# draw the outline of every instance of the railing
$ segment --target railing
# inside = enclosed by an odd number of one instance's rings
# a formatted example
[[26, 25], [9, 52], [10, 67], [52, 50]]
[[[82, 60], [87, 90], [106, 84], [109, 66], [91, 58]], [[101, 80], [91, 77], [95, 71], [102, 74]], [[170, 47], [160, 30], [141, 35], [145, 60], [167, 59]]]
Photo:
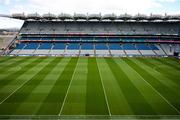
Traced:
[[8, 41], [10, 41], [7, 46], [0, 54], [0, 56], [5, 55], [6, 55], [10, 52], [9, 48], [11, 47], [9, 46], [13, 46], [12, 45], [15, 41], [16, 39], [16, 35], [18, 34], [15, 34], [11, 40]]

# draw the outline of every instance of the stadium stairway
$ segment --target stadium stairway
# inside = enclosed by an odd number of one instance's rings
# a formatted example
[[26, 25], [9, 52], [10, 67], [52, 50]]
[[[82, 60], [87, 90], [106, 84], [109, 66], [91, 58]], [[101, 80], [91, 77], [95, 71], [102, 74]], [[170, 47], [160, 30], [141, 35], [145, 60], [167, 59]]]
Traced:
[[135, 44], [135, 48], [137, 49], [141, 56], [143, 56], [142, 52], [138, 49], [137, 44]]
[[142, 56], [155, 56], [156, 55], [148, 45], [144, 43], [139, 43], [141, 44], [136, 44], [136, 48], [138, 49]]
[[159, 49], [153, 44], [148, 44], [148, 46], [153, 52], [157, 57], [159, 55], [154, 51], [157, 49]]
[[162, 46], [162, 44], [159, 45], [161, 49], [164, 53], [167, 57], [168, 55]]
[[176, 47], [174, 45], [162, 44], [161, 46], [164, 51], [169, 55], [173, 55], [174, 53], [174, 49], [175, 51], [174, 47]]
[[99, 44], [95, 44], [96, 57], [97, 56], [110, 56], [109, 49], [110, 48], [108, 48], [106, 43], [97, 43]]
[[156, 52], [158, 56], [167, 56], [167, 55], [164, 50], [163, 48], [162, 50], [162, 46], [160, 44], [156, 44], [156, 46], [158, 49], [154, 51]]
[[122, 46], [118, 43], [112, 43], [110, 44], [109, 45], [109, 50], [111, 54], [111, 56], [126, 56], [126, 55], [123, 49], [122, 50]]
[[126, 43], [122, 45], [124, 47], [122, 47], [125, 51], [127, 56], [141, 56], [141, 55], [137, 49], [136, 48], [134, 44], [132, 43]]

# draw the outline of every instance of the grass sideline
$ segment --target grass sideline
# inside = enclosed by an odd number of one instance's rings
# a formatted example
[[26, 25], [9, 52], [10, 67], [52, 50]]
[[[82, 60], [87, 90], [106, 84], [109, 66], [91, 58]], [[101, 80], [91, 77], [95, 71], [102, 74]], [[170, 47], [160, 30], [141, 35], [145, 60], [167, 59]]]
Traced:
[[180, 93], [179, 95], [180, 87], [180, 61], [173, 58], [107, 58], [83, 57], [78, 58], [64, 57], [0, 57], [0, 119], [6, 118], [21, 119], [32, 118], [36, 119], [41, 118], [62, 118], [66, 119], [70, 118], [82, 119], [86, 118], [109, 119], [115, 119], [119, 118], [124, 119], [153, 118], [172, 119], [180, 119]]

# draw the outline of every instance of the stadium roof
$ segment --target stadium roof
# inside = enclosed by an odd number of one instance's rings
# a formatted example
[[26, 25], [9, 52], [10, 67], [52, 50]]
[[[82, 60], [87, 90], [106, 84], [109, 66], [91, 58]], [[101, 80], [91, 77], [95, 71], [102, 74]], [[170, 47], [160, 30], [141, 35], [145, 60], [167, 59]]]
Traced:
[[124, 14], [119, 15], [111, 14], [107, 14], [103, 15], [99, 14], [76, 14], [76, 13], [73, 15], [62, 13], [58, 15], [53, 14], [49, 13], [41, 15], [37, 14], [39, 13], [29, 14], [25, 15], [25, 14], [16, 13], [11, 15], [6, 15], [0, 14], [0, 17], [5, 17], [17, 19], [24, 20], [61, 20], [63, 21], [70, 20], [74, 21], [79, 20], [87, 20], [85, 21], [93, 20], [104, 21], [108, 20], [113, 21], [120, 21], [118, 20], [125, 21], [132, 21], [130, 20], [137, 21], [155, 21], [159, 20], [164, 21], [173, 21], [175, 20], [180, 21], [180, 14], [178, 15], [170, 15], [164, 14], [166, 15], [155, 14], [151, 14], [148, 16], [149, 15], [139, 14], [139, 13], [135, 15], [134, 16], [126, 13]]

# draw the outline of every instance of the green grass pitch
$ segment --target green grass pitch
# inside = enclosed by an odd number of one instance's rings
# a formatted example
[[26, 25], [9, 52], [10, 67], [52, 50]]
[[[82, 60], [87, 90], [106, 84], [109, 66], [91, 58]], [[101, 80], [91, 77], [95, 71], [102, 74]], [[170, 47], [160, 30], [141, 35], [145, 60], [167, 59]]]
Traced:
[[180, 118], [180, 61], [173, 58], [97, 58], [93, 57], [89, 58], [85, 57], [76, 58], [64, 57], [0, 57], [0, 118], [15, 118], [22, 117], [26, 118], [37, 117], [71, 118], [127, 118], [137, 118], [141, 117], [145, 118], [149, 118], [153, 117], [158, 118]]

